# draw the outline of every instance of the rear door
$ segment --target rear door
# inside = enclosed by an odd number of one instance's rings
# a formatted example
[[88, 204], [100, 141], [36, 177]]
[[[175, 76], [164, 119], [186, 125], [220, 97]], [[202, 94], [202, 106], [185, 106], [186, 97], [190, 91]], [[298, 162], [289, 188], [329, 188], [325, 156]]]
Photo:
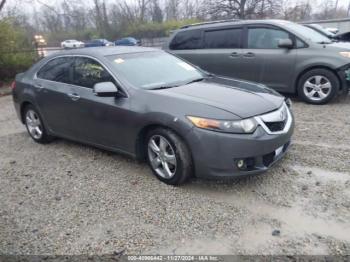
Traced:
[[241, 78], [244, 79], [262, 83], [270, 87], [280, 91], [287, 91], [294, 74], [296, 61], [297, 49], [278, 48], [278, 43], [280, 39], [290, 39], [295, 43], [295, 37], [288, 32], [278, 27], [266, 25], [253, 25], [246, 28], [246, 34], [244, 49], [242, 49], [242, 58], [240, 66], [241, 70]]
[[44, 118], [49, 129], [55, 133], [63, 136], [72, 137], [73, 133], [72, 124], [70, 120], [71, 102], [69, 95], [72, 89], [71, 85], [72, 81], [74, 57], [65, 56], [63, 57], [58, 57], [53, 59], [48, 62], [39, 70], [34, 78], [34, 87], [38, 105], [40, 112]]
[[[234, 27], [230, 27], [206, 29], [202, 31], [196, 30], [180, 32], [173, 41], [170, 46], [173, 53], [185, 59], [207, 71], [215, 74], [237, 78], [241, 77], [240, 65], [241, 59], [242, 35], [243, 30], [240, 26]], [[194, 36], [198, 36], [194, 39], [202, 39], [200, 40], [195, 40], [199, 43], [193, 46], [193, 40]], [[189, 44], [185, 41], [192, 41], [192, 46]], [[189, 50], [184, 48], [188, 47], [195, 48]], [[177, 41], [179, 38], [183, 38], [183, 41]]]

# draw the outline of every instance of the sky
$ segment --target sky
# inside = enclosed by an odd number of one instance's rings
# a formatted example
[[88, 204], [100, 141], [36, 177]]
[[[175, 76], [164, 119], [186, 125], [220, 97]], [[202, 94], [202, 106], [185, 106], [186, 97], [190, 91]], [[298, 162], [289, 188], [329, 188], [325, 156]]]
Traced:
[[[22, 9], [23, 7], [30, 12], [33, 10], [33, 7], [37, 7], [36, 8], [40, 7], [39, 1], [48, 5], [53, 6], [56, 4], [61, 2], [61, 0], [14, 0], [8, 0], [6, 4], [8, 7], [12, 7], [15, 5], [20, 8]], [[338, 7], [343, 7], [347, 9], [350, 2], [350, 0], [338, 0]], [[320, 3], [324, 0], [309, 0], [311, 5], [316, 9], [316, 7], [320, 5]], [[90, 0], [85, 0], [86, 4], [88, 5], [92, 5], [94, 1]], [[117, 2], [120, 0], [106, 0], [106, 2]], [[296, 3], [301, 1], [299, 0], [290, 0], [290, 4], [291, 3], [295, 2]], [[130, 2], [131, 3], [136, 1], [134, 0], [125, 0], [126, 2]], [[334, 2], [337, 0], [333, 0]], [[83, 1], [79, 1], [77, 2], [81, 2]]]

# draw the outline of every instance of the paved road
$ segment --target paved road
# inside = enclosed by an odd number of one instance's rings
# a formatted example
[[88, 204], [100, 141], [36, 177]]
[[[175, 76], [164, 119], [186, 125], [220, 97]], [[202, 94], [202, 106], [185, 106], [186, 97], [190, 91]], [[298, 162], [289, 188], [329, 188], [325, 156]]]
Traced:
[[157, 181], [146, 165], [121, 156], [68, 141], [59, 139], [48, 145], [40, 145], [33, 142], [17, 119], [10, 96], [0, 98], [0, 254], [99, 254], [117, 252], [124, 250], [129, 254], [142, 253], [187, 254], [350, 254], [350, 98], [323, 106], [312, 106], [297, 102], [293, 103], [297, 123], [293, 146], [286, 158], [265, 175], [227, 182], [194, 180], [182, 187], [171, 187]]

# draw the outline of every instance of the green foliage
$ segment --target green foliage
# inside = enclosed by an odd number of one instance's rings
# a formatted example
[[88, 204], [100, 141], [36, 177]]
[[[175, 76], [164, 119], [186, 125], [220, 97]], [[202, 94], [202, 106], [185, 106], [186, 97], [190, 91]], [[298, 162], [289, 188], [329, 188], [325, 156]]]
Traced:
[[171, 31], [179, 28], [182, 26], [189, 24], [200, 22], [201, 21], [193, 19], [189, 19], [187, 20], [183, 20], [179, 21], [175, 20], [166, 21], [162, 23], [155, 23], [151, 22], [145, 23], [134, 23], [127, 27], [127, 28], [123, 34], [125, 36], [131, 36], [139, 38], [145, 38], [164, 37], [170, 35]]
[[32, 65], [36, 58], [35, 53], [27, 39], [25, 32], [21, 29], [12, 25], [10, 20], [2, 20], [0, 23], [0, 80], [5, 80], [13, 77], [17, 73], [25, 70]]

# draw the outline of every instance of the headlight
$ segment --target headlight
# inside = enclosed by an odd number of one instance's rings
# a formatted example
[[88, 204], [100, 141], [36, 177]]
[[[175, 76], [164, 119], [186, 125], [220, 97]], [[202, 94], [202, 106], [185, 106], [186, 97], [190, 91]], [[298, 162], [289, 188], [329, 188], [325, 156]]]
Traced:
[[254, 118], [252, 118], [241, 120], [236, 121], [220, 120], [210, 119], [190, 116], [186, 116], [196, 127], [216, 131], [231, 133], [237, 133], [241, 134], [246, 133], [253, 133], [256, 129], [258, 124]]
[[350, 58], [350, 52], [339, 52], [340, 55], [347, 58]]

